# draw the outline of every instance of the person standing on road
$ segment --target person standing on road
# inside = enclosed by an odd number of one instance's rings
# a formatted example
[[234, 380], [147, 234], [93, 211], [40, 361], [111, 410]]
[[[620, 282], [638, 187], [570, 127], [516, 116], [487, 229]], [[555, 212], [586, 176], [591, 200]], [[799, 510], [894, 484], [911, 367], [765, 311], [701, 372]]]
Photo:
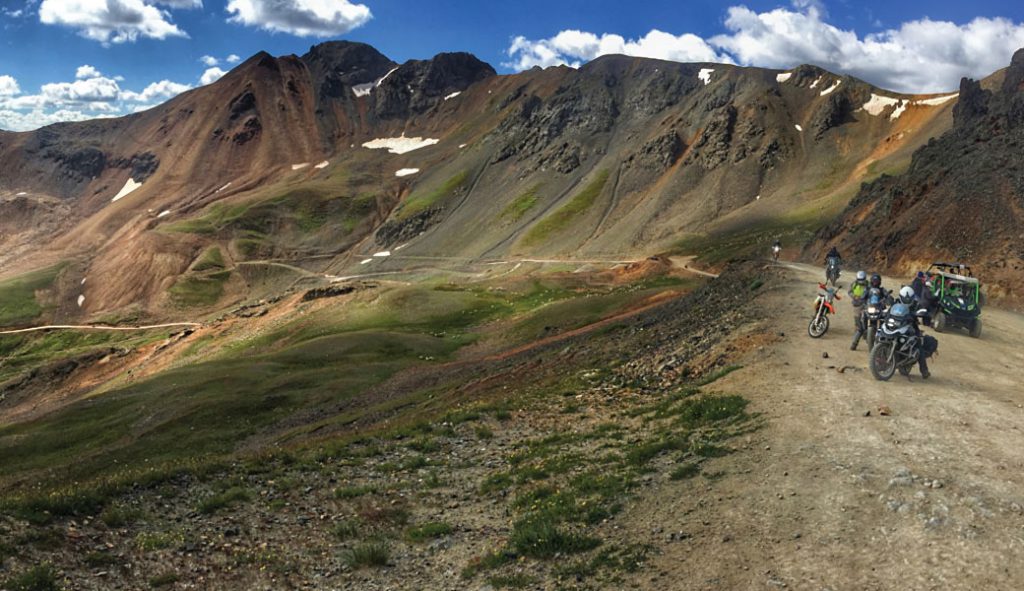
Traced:
[[853, 341], [851, 345], [851, 350], [856, 350], [857, 345], [865, 330], [863, 314], [863, 310], [868, 292], [869, 288], [866, 272], [862, 270], [857, 272], [855, 280], [848, 291], [853, 306], [855, 327], [855, 332]]

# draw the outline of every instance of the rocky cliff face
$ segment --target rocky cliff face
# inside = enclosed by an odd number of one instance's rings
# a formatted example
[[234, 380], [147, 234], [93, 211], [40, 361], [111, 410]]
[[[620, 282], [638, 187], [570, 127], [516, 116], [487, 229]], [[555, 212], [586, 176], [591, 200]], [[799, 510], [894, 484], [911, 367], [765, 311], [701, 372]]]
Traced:
[[961, 82], [959, 101], [953, 111], [954, 127], [915, 152], [908, 172], [897, 176], [885, 176], [863, 187], [840, 217], [823, 229], [808, 251], [812, 255], [836, 243], [844, 254], [866, 264], [907, 274], [935, 260], [953, 260], [971, 264], [984, 282], [992, 284], [992, 294], [1020, 298], [1023, 294], [1017, 286], [1024, 273], [1024, 159], [1020, 156], [1024, 140], [1024, 49], [1015, 54], [1001, 84], [992, 91], [986, 89], [977, 81], [965, 79]]

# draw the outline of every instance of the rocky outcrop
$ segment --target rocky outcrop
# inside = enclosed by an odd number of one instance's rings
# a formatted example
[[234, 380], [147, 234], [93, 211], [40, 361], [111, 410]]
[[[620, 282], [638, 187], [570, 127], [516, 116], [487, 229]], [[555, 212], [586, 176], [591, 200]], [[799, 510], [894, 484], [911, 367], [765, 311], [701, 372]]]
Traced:
[[395, 119], [423, 113], [441, 102], [451, 93], [464, 91], [472, 84], [496, 75], [494, 68], [468, 53], [441, 53], [430, 60], [412, 60], [404, 64], [385, 78], [373, 92], [374, 112], [379, 119]]

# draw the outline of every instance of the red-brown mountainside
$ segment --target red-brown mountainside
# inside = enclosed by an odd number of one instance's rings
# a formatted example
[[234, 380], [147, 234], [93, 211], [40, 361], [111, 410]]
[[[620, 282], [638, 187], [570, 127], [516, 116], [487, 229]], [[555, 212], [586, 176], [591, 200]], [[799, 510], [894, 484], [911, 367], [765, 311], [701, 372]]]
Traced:
[[844, 255], [888, 270], [909, 273], [937, 260], [967, 262], [990, 288], [990, 294], [1021, 300], [1020, 282], [1024, 275], [1024, 161], [1021, 150], [1024, 145], [1024, 50], [1019, 50], [1002, 76], [1001, 84], [983, 84], [966, 78], [961, 82], [960, 97], [954, 112], [954, 127], [914, 153], [911, 166], [903, 175], [885, 176], [864, 186], [843, 214], [820, 232], [808, 251], [816, 254], [831, 244], [838, 244]]
[[[168, 306], [210, 309], [251, 297], [281, 273], [344, 275], [395, 270], [414, 260], [471, 261], [527, 255], [632, 258], [739, 234], [750, 244], [787, 228], [814, 228], [843, 209], [861, 181], [905, 167], [913, 150], [949, 128], [955, 96], [921, 97], [894, 94], [808, 65], [786, 71], [605, 56], [577, 69], [558, 67], [503, 76], [467, 53], [450, 53], [397, 65], [368, 45], [333, 41], [314, 47], [303, 57], [257, 54], [211, 85], [187, 92], [153, 109], [124, 118], [54, 125], [31, 133], [0, 133], [0, 213], [0, 259], [5, 277], [63, 262], [61, 292], [48, 295], [59, 315], [94, 317], [131, 306], [157, 316], [182, 315]], [[368, 254], [389, 250], [397, 255], [364, 265]]]

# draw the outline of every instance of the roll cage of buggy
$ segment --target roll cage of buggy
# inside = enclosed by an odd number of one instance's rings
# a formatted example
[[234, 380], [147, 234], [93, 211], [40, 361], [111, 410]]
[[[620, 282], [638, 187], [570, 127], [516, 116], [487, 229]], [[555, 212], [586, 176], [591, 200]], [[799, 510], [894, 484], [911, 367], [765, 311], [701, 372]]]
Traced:
[[981, 283], [974, 275], [971, 267], [962, 263], [933, 262], [926, 273], [932, 284], [931, 291], [937, 308], [932, 323], [936, 331], [942, 332], [948, 328], [959, 327], [967, 328], [973, 338], [981, 337], [981, 323], [980, 314], [984, 299], [981, 289]]

